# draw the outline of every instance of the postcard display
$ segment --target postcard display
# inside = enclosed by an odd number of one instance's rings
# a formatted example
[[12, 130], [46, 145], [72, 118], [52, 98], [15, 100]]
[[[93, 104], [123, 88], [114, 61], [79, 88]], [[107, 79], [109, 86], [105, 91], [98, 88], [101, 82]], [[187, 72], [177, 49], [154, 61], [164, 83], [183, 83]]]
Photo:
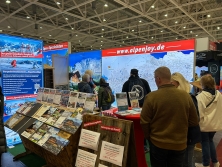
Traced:
[[103, 117], [95, 115], [91, 115], [87, 114], [88, 115], [83, 115], [83, 120], [79, 143], [78, 151], [76, 159], [76, 164], [75, 162], [76, 167], [134, 167], [138, 167], [137, 159], [131, 157], [136, 157], [135, 144], [134, 135], [133, 122], [131, 121], [124, 120], [108, 117]]
[[46, 160], [48, 166], [69, 167], [74, 167], [75, 159], [77, 154], [77, 150], [80, 133], [80, 127], [82, 123], [82, 115], [86, 113], [92, 113], [95, 105], [96, 95], [78, 92], [74, 92], [67, 90], [63, 90], [44, 88], [38, 88], [37, 102], [27, 102], [20, 107], [16, 112], [9, 120], [5, 122], [5, 126], [18, 133], [22, 140], [23, 144], [26, 149], [26, 152], [15, 157], [14, 159], [16, 160], [20, 157], [25, 155], [31, 152], [33, 152], [42, 157]]

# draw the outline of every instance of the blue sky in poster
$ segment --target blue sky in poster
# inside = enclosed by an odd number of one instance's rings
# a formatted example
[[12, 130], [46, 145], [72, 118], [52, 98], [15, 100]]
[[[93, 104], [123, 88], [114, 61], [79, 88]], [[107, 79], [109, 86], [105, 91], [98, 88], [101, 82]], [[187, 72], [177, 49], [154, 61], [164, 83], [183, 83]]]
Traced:
[[43, 65], [46, 64], [50, 66], [52, 66], [52, 55], [64, 56], [68, 56], [68, 48], [65, 49], [57, 50], [44, 51], [43, 54]]

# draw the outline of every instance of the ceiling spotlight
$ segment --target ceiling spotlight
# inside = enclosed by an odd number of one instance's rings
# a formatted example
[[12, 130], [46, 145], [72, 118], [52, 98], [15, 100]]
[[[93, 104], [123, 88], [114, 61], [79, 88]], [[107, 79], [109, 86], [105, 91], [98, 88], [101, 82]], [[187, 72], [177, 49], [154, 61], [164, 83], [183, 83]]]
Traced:
[[42, 38], [41, 36], [40, 39]]
[[142, 21], [143, 20], [139, 20], [140, 24]]
[[154, 4], [153, 6], [152, 4], [151, 8], [155, 8]]
[[161, 34], [163, 31], [164, 30], [161, 30]]
[[198, 36], [197, 34], [196, 37]]
[[73, 26], [71, 29], [74, 30]]
[[221, 27], [217, 27], [218, 31], [220, 28]]
[[103, 22], [106, 22], [106, 19], [104, 17]]
[[155, 37], [150, 37], [153, 39]]
[[177, 22], [179, 21], [175, 21], [175, 24], [179, 23]]
[[31, 17], [28, 16], [25, 18], [29, 19]]
[[177, 37], [176, 39], [178, 39]]
[[8, 28], [11, 28], [9, 25]]
[[78, 36], [76, 33], [76, 38]]
[[120, 47], [122, 46], [121, 44]]
[[58, 5], [62, 4], [60, 2], [56, 2], [57, 6]]
[[41, 29], [44, 27], [39, 27]]
[[65, 18], [65, 20], [68, 20], [68, 18]]
[[21, 34], [22, 36], [24, 35], [22, 34]]
[[8, 4], [12, 2], [10, 0], [6, 0], [7, 5]]
[[3, 30], [0, 30], [1, 33]]
[[101, 37], [103, 38], [103, 34]]
[[101, 47], [103, 46], [102, 44]]
[[124, 43], [124, 41], [121, 42]]
[[91, 48], [93, 47], [92, 45]]
[[49, 34], [50, 37], [53, 35]]
[[103, 42], [102, 40], [101, 43]]
[[185, 29], [186, 29], [186, 26], [182, 27]]
[[78, 41], [81, 42], [81, 40]]
[[166, 14], [163, 16], [167, 17], [169, 15]]
[[193, 33], [191, 30], [190, 33]]
[[57, 40], [54, 41], [57, 42]]
[[210, 13], [209, 15], [208, 13], [207, 17], [211, 17]]
[[132, 32], [134, 32], [134, 29], [132, 29]]
[[108, 4], [105, 4], [104, 7], [108, 7]]
[[145, 41], [144, 44], [146, 43]]
[[104, 28], [102, 28], [102, 31], [104, 31]]
[[125, 37], [128, 39], [128, 36]]

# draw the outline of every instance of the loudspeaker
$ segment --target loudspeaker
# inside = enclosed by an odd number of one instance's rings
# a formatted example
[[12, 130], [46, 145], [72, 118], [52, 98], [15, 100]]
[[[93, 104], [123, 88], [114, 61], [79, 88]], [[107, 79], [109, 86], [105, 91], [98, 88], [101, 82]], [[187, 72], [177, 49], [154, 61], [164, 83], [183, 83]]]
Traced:
[[211, 76], [215, 79], [216, 85], [220, 85], [220, 63], [215, 61], [213, 62], [208, 62], [208, 71], [213, 75]]

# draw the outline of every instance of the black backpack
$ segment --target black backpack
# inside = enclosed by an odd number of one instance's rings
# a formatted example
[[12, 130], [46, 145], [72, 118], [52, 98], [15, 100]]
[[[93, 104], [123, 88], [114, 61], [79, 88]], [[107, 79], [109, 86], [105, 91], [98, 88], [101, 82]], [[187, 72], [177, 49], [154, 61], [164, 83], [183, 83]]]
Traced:
[[127, 92], [137, 92], [139, 96], [138, 95], [139, 99], [138, 97], [139, 102], [142, 102], [143, 104], [144, 99], [147, 94], [147, 91], [141, 79], [139, 78], [135, 78], [137, 79], [132, 79], [134, 80], [130, 79], [129, 82], [129, 91]]
[[115, 100], [115, 96], [114, 96], [110, 87], [105, 87], [104, 86], [103, 97], [105, 101], [105, 102], [109, 103], [113, 103]]

